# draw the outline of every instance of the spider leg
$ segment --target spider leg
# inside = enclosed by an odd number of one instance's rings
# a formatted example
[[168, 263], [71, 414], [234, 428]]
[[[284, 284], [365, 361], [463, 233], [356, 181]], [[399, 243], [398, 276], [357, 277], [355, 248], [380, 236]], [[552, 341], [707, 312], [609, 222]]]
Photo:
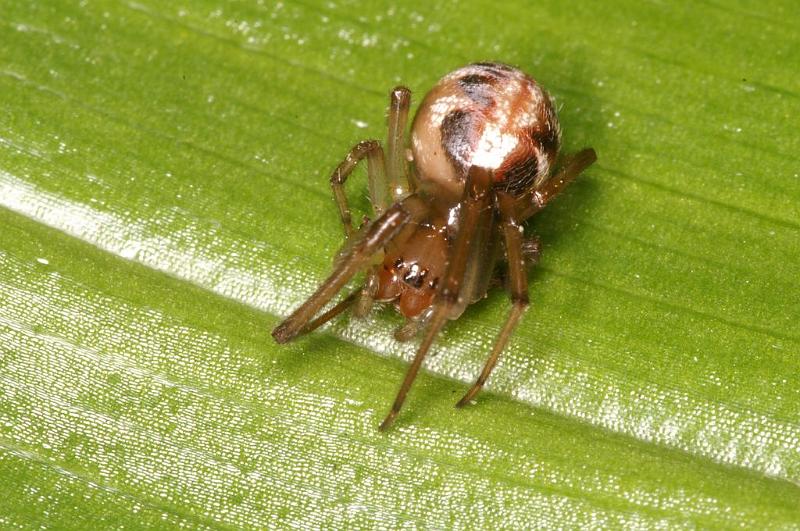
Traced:
[[409, 111], [411, 94], [410, 90], [402, 86], [398, 86], [391, 91], [388, 121], [387, 152], [386, 171], [390, 192], [395, 201], [399, 200], [410, 192], [415, 191], [409, 176], [408, 166], [405, 156], [405, 134]]
[[524, 240], [522, 243], [522, 254], [527, 267], [530, 269], [537, 265], [540, 259], [541, 253], [541, 247], [542, 247], [540, 238], [535, 234]]
[[586, 148], [577, 153], [568, 156], [563, 166], [541, 187], [520, 197], [516, 202], [515, 210], [517, 210], [516, 220], [521, 223], [542, 209], [584, 170], [596, 161], [597, 157], [593, 148]]
[[364, 140], [355, 145], [333, 172], [330, 179], [333, 195], [338, 207], [345, 232], [345, 236], [349, 238], [353, 234], [352, 217], [344, 189], [344, 184], [356, 166], [362, 159], [367, 158], [368, 184], [370, 199], [376, 216], [380, 216], [385, 210], [388, 195], [383, 150], [377, 140]]
[[584, 170], [596, 160], [596, 153], [592, 148], [588, 148], [568, 157], [562, 168], [541, 187], [518, 198], [503, 192], [496, 192], [497, 205], [501, 215], [501, 230], [503, 234], [506, 249], [508, 266], [508, 289], [512, 303], [512, 307], [481, 373], [474, 384], [455, 406], [462, 407], [468, 404], [481, 390], [494, 368], [511, 335], [529, 304], [526, 265], [533, 265], [538, 262], [541, 246], [539, 239], [535, 236], [524, 241], [520, 223], [542, 209]]
[[314, 316], [352, 277], [366, 265], [374, 254], [382, 250], [384, 246], [398, 234], [410, 222], [421, 220], [427, 211], [427, 206], [418, 196], [412, 195], [388, 209], [384, 214], [369, 225], [357, 241], [353, 242], [347, 253], [339, 257], [331, 274], [318, 288], [315, 293], [300, 306], [285, 320], [273, 330], [272, 335], [278, 343], [284, 343], [299, 335]]
[[324, 324], [337, 316], [358, 300], [361, 289], [357, 289], [334, 306], [316, 318], [307, 323], [297, 334], [300, 335], [312, 332]]
[[366, 316], [372, 308], [375, 294], [379, 286], [379, 281], [378, 270], [376, 266], [373, 266], [368, 269], [365, 282], [362, 288], [358, 291], [358, 295], [355, 306], [353, 310], [353, 316], [360, 318]]
[[[393, 203], [401, 200], [415, 190], [403, 152], [405, 144], [405, 133], [410, 103], [410, 92], [407, 88], [400, 86], [391, 91], [390, 99], [387, 142], [388, 152], [388, 160], [384, 158], [383, 149], [373, 140], [368, 148], [368, 173], [370, 197], [376, 216], [381, 215], [386, 208], [386, 199], [391, 196]], [[367, 315], [373, 306], [374, 296], [378, 288], [378, 267], [373, 267], [368, 270], [366, 281], [352, 312], [357, 318]], [[350, 215], [342, 185], [335, 185], [334, 192], [343, 220]], [[351, 152], [350, 158], [360, 145], [356, 145]], [[345, 224], [346, 233], [349, 226]]]
[[410, 340], [415, 337], [427, 321], [415, 320], [407, 317], [403, 324], [396, 328], [393, 335], [395, 339], [400, 342], [405, 342]]
[[513, 331], [529, 304], [526, 262], [523, 252], [523, 239], [522, 228], [513, 217], [514, 198], [504, 192], [497, 192], [496, 197], [501, 216], [501, 230], [503, 234], [506, 251], [508, 267], [508, 289], [512, 303], [508, 316], [496, 340], [491, 353], [483, 369], [476, 382], [455, 406], [462, 407], [468, 404], [482, 388], [495, 366]]
[[449, 318], [454, 319], [464, 311], [467, 306], [485, 297], [493, 276], [498, 256], [498, 249], [496, 233], [498, 228], [495, 219], [495, 213], [489, 200], [480, 212], [467, 261], [464, 276], [460, 290], [460, 300], [458, 306]]
[[491, 173], [484, 168], [473, 166], [470, 170], [466, 181], [458, 232], [454, 241], [446, 271], [442, 278], [435, 298], [428, 328], [403, 381], [393, 404], [379, 428], [383, 432], [392, 425], [404, 402], [408, 392], [435, 338], [448, 319], [461, 304], [463, 296], [461, 288], [467, 265], [471, 243], [481, 211], [486, 208], [489, 202], [492, 179]]

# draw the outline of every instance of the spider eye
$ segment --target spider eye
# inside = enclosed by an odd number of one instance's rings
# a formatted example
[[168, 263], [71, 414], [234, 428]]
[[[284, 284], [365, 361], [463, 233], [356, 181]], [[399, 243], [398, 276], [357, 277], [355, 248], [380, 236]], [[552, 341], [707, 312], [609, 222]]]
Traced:
[[403, 277], [403, 281], [407, 284], [415, 288], [419, 289], [423, 285], [425, 278], [428, 274], [428, 270], [422, 268], [416, 263], [411, 266]]

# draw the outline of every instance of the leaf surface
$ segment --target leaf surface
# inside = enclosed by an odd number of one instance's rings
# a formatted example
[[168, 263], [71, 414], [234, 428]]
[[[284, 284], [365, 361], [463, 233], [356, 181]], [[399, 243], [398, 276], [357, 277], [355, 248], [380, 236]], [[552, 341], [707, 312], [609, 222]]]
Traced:
[[[332, 526], [441, 527], [599, 526], [774, 527], [797, 525], [800, 472], [800, 288], [800, 185], [796, 117], [800, 108], [797, 6], [775, 1], [753, 11], [744, 3], [708, 3], [687, 8], [624, 1], [603, 9], [593, 4], [454, 2], [194, 2], [169, 5], [141, 0], [127, 3], [1, 3], [0, 78], [0, 386], [0, 473], [10, 487], [0, 503], [0, 523], [9, 527], [179, 526], [216, 527]], [[593, 145], [600, 160], [528, 227], [544, 240], [542, 263], [530, 278], [532, 304], [482, 396], [466, 411], [451, 407], [478, 373], [509, 305], [499, 289], [447, 327], [391, 434], [376, 432], [414, 349], [390, 338], [400, 319], [387, 309], [360, 321], [346, 318], [289, 346], [275, 346], [267, 332], [323, 279], [341, 242], [341, 230], [326, 180], [351, 145], [362, 138], [383, 138], [388, 89], [405, 83], [419, 99], [439, 77], [464, 63], [497, 59], [520, 66], [548, 88], [559, 104], [566, 152]], [[347, 188], [358, 213], [368, 213], [365, 175], [360, 171]]]

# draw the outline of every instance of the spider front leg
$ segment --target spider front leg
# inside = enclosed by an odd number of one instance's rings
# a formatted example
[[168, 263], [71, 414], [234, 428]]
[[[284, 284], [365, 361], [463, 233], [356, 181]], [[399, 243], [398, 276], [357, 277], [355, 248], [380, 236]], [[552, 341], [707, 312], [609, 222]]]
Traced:
[[476, 382], [455, 406], [462, 407], [469, 403], [482, 388], [494, 368], [512, 333], [529, 304], [525, 249], [525, 244], [532, 241], [536, 243], [536, 256], [538, 260], [538, 239], [527, 241], [523, 240], [522, 228], [513, 216], [514, 204], [514, 198], [505, 192], [496, 192], [497, 205], [501, 216], [501, 229], [505, 243], [508, 268], [508, 290], [511, 298], [512, 306], [483, 369]]
[[460, 227], [454, 241], [446, 271], [440, 282], [435, 298], [427, 330], [389, 412], [379, 427], [382, 432], [392, 425], [404, 402], [408, 392], [434, 340], [448, 319], [462, 303], [463, 294], [461, 289], [469, 256], [470, 247], [479, 217], [482, 211], [488, 208], [492, 179], [491, 172], [484, 168], [473, 166], [470, 170], [466, 181], [464, 195], [461, 205], [461, 218], [458, 225]]
[[327, 322], [339, 315], [354, 303], [358, 301], [361, 287], [343, 299], [331, 308], [319, 316], [308, 322], [298, 331], [297, 335], [301, 335], [309, 333], [315, 330]]
[[309, 324], [317, 326], [321, 323], [312, 320], [318, 311], [324, 307], [355, 274], [368, 264], [372, 256], [383, 249], [385, 245], [401, 232], [402, 228], [410, 222], [420, 221], [426, 214], [429, 208], [418, 196], [412, 195], [388, 209], [383, 215], [370, 224], [349, 249], [347, 253], [339, 257], [332, 273], [319, 287], [314, 294], [285, 320], [273, 330], [272, 335], [278, 343], [285, 343], [302, 333]]

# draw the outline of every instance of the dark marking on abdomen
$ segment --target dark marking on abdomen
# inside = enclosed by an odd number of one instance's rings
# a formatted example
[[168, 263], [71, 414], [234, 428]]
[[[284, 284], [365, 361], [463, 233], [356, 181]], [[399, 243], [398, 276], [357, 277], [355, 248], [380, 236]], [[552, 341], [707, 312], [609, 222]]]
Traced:
[[495, 90], [493, 84], [498, 78], [489, 75], [471, 74], [458, 79], [459, 86], [467, 96], [484, 110], [491, 108], [495, 103]]
[[473, 113], [462, 110], [454, 110], [445, 116], [441, 125], [441, 138], [442, 146], [448, 157], [461, 172], [461, 176], [465, 177], [474, 151], [480, 138], [482, 130], [480, 118]]

